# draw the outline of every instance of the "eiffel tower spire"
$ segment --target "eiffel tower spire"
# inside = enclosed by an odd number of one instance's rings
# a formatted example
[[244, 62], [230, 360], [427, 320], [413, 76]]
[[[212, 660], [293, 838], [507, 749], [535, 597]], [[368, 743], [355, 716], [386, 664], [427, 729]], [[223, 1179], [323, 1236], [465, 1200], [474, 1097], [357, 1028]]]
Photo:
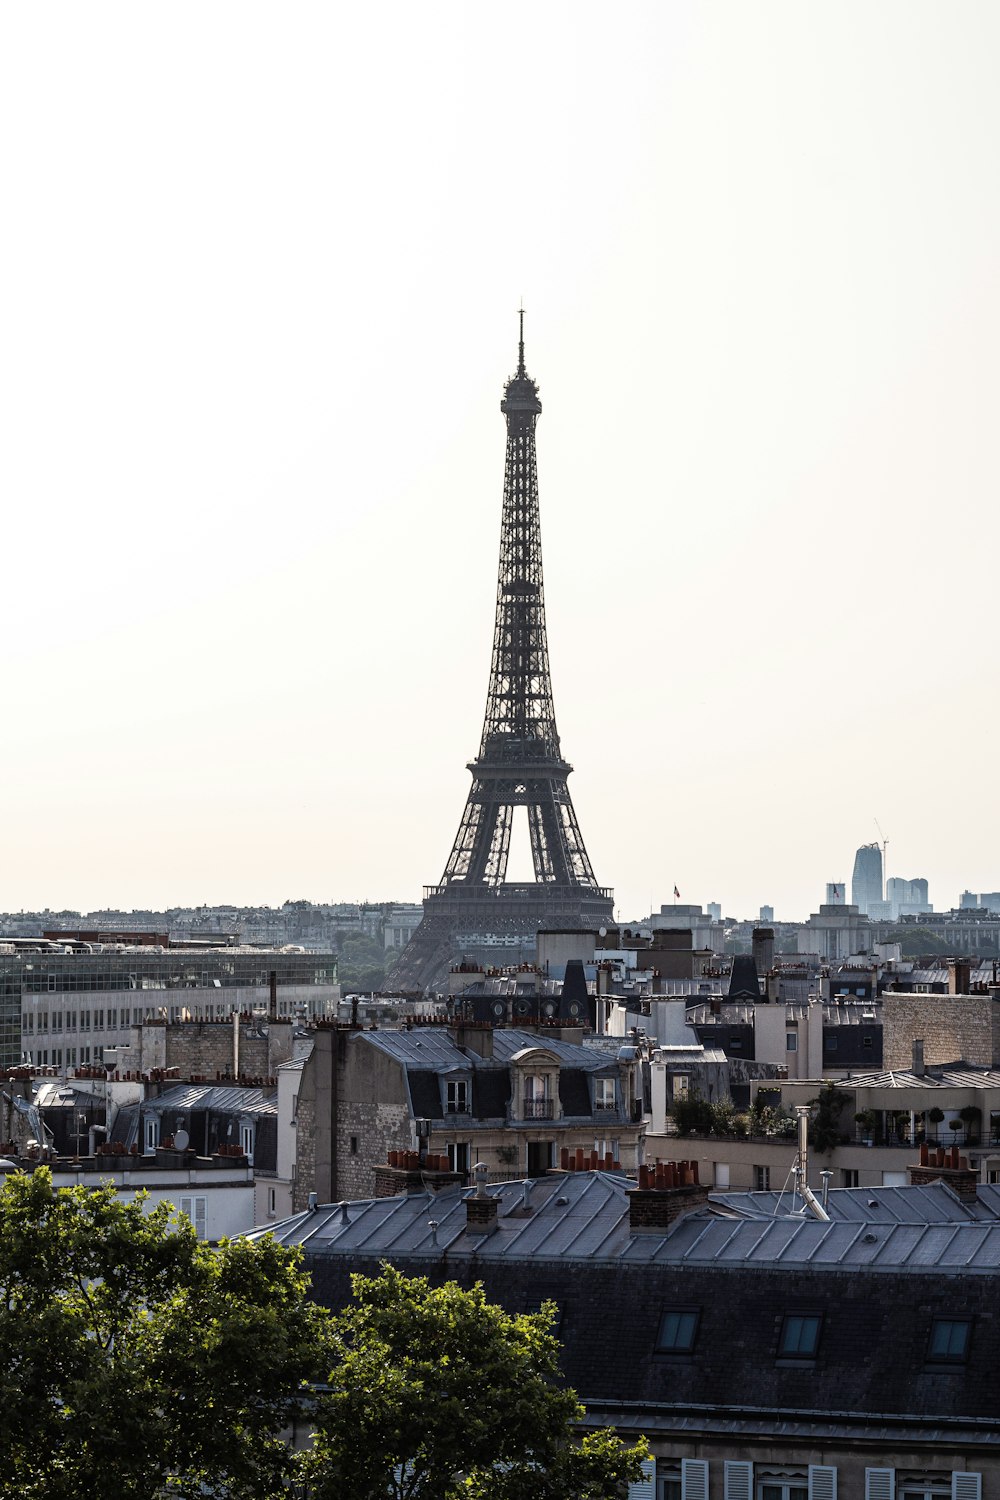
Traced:
[[[506, 419], [507, 437], [495, 624], [489, 687], [479, 754], [468, 767], [474, 779], [440, 885], [425, 892], [424, 918], [388, 980], [403, 987], [429, 984], [463, 947], [463, 938], [491, 934], [517, 938], [532, 951], [538, 926], [596, 926], [612, 919], [612, 893], [598, 886], [581, 834], [567, 784], [572, 768], [562, 755], [554, 711], [546, 631], [535, 440], [536, 423], [542, 409], [536, 382], [527, 375], [524, 354], [524, 312], [521, 308], [518, 368], [506, 385], [500, 407]], [[512, 885], [505, 883], [512, 822], [516, 807], [526, 807], [535, 883]]]

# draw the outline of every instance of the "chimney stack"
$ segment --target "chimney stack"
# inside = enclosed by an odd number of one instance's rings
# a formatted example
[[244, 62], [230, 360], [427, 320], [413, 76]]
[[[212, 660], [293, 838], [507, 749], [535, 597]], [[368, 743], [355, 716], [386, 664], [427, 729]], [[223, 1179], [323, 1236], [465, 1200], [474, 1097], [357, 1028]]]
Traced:
[[752, 953], [759, 976], [765, 976], [773, 969], [775, 940], [774, 930], [769, 927], [758, 927], [753, 929], [752, 936]]
[[912, 1066], [911, 1070], [914, 1075], [918, 1077], [925, 1077], [924, 1044], [924, 1039], [913, 1039], [912, 1046]]
[[664, 1234], [671, 1224], [681, 1217], [704, 1207], [708, 1200], [708, 1189], [698, 1183], [698, 1166], [696, 1161], [664, 1162], [640, 1167], [638, 1187], [628, 1189], [630, 1233], [635, 1234]]
[[966, 958], [948, 959], [948, 995], [966, 995], [970, 993], [971, 970], [971, 961]]
[[476, 1189], [474, 1194], [466, 1199], [467, 1217], [467, 1232], [473, 1234], [488, 1235], [496, 1230], [498, 1222], [498, 1200], [486, 1193], [485, 1182], [489, 1168], [483, 1163], [479, 1163], [473, 1168], [476, 1179]]

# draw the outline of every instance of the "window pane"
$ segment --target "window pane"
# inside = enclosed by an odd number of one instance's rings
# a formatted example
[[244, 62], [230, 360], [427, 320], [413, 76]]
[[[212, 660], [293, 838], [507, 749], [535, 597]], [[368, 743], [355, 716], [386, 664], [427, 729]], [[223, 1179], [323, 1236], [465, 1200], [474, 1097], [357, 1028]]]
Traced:
[[694, 1310], [671, 1310], [664, 1313], [661, 1321], [658, 1345], [660, 1350], [688, 1352], [693, 1348], [698, 1320], [698, 1312]]
[[787, 1357], [810, 1357], [815, 1354], [818, 1343], [820, 1318], [814, 1315], [787, 1315], [783, 1325], [779, 1353]]
[[933, 1321], [929, 1352], [932, 1357], [957, 1360], [965, 1359], [971, 1326], [968, 1320], [955, 1320], [937, 1319]]

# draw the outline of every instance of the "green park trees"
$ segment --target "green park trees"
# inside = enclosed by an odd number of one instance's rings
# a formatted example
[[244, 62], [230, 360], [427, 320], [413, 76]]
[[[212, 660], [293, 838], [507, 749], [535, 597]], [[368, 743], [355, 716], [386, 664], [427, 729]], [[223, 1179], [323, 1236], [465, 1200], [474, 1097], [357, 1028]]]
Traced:
[[[286, 1493], [371, 1500], [611, 1500], [638, 1471], [640, 1450], [627, 1449], [609, 1432], [578, 1439], [581, 1407], [558, 1382], [550, 1311], [513, 1317], [487, 1302], [481, 1290], [409, 1280], [387, 1266], [376, 1278], [355, 1278], [353, 1304], [335, 1315], [310, 1302], [298, 1255], [266, 1237], [208, 1247], [166, 1206], [119, 1202], [113, 1188], [53, 1190], [48, 1172], [9, 1176], [0, 1195], [0, 1496], [136, 1500], [213, 1495], [218, 1500], [268, 1500]], [[292, 1421], [314, 1435], [303, 1449], [290, 1448], [283, 1433]]]

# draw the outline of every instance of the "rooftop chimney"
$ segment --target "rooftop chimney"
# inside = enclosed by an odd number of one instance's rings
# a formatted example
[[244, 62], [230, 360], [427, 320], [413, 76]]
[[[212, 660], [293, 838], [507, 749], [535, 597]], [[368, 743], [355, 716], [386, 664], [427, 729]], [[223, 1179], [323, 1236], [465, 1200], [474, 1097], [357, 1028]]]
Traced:
[[477, 1163], [473, 1170], [476, 1180], [476, 1189], [474, 1194], [466, 1199], [467, 1215], [467, 1232], [474, 1234], [488, 1235], [497, 1229], [499, 1200], [486, 1193], [485, 1183], [489, 1168], [483, 1163]]
[[752, 946], [752, 955], [759, 975], [764, 976], [770, 972], [774, 965], [775, 934], [773, 929], [769, 927], [758, 927], [753, 929], [751, 942]]
[[914, 1075], [918, 1077], [925, 1077], [924, 1048], [924, 1039], [913, 1039], [912, 1046], [912, 1066], [911, 1070]]
[[676, 1162], [657, 1162], [654, 1167], [640, 1166], [638, 1188], [628, 1188], [630, 1232], [634, 1234], [651, 1233], [662, 1235], [678, 1218], [702, 1208], [708, 1201], [708, 1189], [699, 1185], [697, 1160]]
[[967, 995], [970, 989], [971, 971], [971, 961], [966, 958], [948, 959], [948, 995]]
[[970, 1166], [967, 1156], [960, 1155], [957, 1145], [950, 1148], [937, 1148], [924, 1141], [921, 1145], [919, 1163], [907, 1166], [909, 1185], [925, 1185], [935, 1181], [941, 1181], [947, 1184], [960, 1199], [969, 1203], [977, 1201], [978, 1172]]
[[448, 1027], [448, 1035], [457, 1047], [466, 1054], [473, 1053], [487, 1061], [492, 1060], [494, 1053], [494, 1029], [491, 1023], [473, 1023], [468, 1021], [458, 1020]]

